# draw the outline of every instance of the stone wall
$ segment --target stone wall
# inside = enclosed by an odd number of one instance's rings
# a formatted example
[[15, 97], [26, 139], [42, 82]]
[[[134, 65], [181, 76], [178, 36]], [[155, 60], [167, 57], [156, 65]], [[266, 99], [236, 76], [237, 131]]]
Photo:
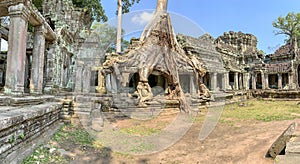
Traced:
[[46, 103], [37, 105], [20, 107], [15, 107], [9, 106], [0, 108], [0, 158], [1, 164], [5, 164], [20, 163], [22, 159], [31, 153], [37, 146], [43, 142], [47, 141], [54, 132], [61, 126], [60, 119], [60, 115], [62, 107], [61, 103], [55, 102], [50, 103]]

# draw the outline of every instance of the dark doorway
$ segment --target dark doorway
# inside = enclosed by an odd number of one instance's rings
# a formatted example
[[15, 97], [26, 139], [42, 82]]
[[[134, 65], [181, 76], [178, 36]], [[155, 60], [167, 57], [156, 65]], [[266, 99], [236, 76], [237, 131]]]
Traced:
[[165, 86], [165, 82], [166, 82], [165, 78], [161, 75], [155, 75], [151, 74], [148, 78], [148, 82], [151, 88], [156, 87], [156, 86], [161, 87], [161, 88], [166, 89]]
[[278, 89], [278, 78], [277, 74], [272, 74], [268, 76], [269, 84], [269, 88], [274, 89]]
[[135, 88], [137, 87], [139, 80], [139, 74], [137, 73], [133, 73], [135, 74], [131, 74], [131, 76], [129, 77], [131, 77], [129, 81], [129, 85], [127, 85], [131, 88], [137, 89]]
[[234, 72], [229, 72], [229, 84], [232, 90], [233, 88], [234, 90], [234, 85], [235, 81], [234, 76]]
[[258, 73], [256, 79], [256, 88], [258, 89], [262, 89], [262, 74], [260, 73]]

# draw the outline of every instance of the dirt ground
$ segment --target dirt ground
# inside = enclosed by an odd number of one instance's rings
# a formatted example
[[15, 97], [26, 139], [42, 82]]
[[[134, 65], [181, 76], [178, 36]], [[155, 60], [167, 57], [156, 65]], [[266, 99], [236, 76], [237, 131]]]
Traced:
[[264, 158], [267, 151], [270, 146], [283, 131], [293, 122], [299, 122], [300, 118], [296, 120], [275, 121], [269, 122], [253, 121], [235, 122], [231, 124], [225, 123], [219, 123], [212, 133], [203, 141], [198, 140], [198, 137], [203, 121], [196, 122], [189, 130], [182, 139], [172, 146], [161, 152], [148, 155], [126, 155], [113, 152], [108, 148], [97, 149], [86, 147], [80, 147], [66, 143], [59, 146], [65, 147], [71, 147], [70, 151], [74, 154], [74, 159], [70, 161], [70, 163], [79, 164], [87, 163], [92, 164], [125, 163], [129, 164], [134, 163], [152, 163], [150, 164], [167, 163], [173, 164], [182, 163], [217, 164], [227, 163], [226, 164], [235, 163], [233, 164], [239, 163], [243, 164], [247, 163], [262, 164], [271, 164], [275, 162], [272, 159]]

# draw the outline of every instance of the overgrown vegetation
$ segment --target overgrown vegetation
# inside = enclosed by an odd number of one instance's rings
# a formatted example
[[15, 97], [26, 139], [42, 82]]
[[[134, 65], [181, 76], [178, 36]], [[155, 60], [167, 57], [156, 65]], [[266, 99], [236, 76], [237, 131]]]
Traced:
[[40, 146], [36, 149], [34, 150], [33, 154], [23, 160], [22, 164], [44, 163], [67, 163], [71, 160], [70, 157], [66, 157], [65, 155], [61, 153], [61, 149], [66, 149], [64, 150], [69, 151], [70, 148], [66, 147], [60, 147], [65, 143], [67, 143], [75, 145], [79, 147], [83, 147], [84, 148], [89, 147], [95, 149], [97, 149], [102, 148], [101, 144], [97, 142], [91, 137], [87, 131], [86, 131], [81, 127], [74, 125], [64, 125], [55, 133], [51, 140], [47, 145], [48, 146]]

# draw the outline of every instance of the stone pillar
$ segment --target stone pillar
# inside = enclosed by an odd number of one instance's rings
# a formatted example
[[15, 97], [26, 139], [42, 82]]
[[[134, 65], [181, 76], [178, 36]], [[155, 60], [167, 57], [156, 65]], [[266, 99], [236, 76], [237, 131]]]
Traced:
[[82, 92], [82, 78], [83, 74], [82, 76], [83, 68], [81, 65], [77, 65], [76, 73], [75, 86], [75, 87], [74, 91], [77, 92]]
[[111, 92], [114, 94], [118, 93], [117, 92], [118, 87], [117, 83], [117, 79], [115, 74], [113, 72], [110, 77], [111, 79]]
[[54, 68], [55, 62], [55, 46], [52, 44], [51, 44], [48, 51], [46, 51], [47, 56], [46, 59], [47, 59], [46, 62], [46, 75], [45, 82], [46, 84], [44, 89], [44, 93], [51, 93], [53, 89], [54, 82], [55, 66]]
[[238, 76], [238, 72], [234, 72], [234, 89], [237, 90], [239, 89], [239, 81], [238, 83], [239, 79]]
[[223, 72], [222, 77], [221, 81], [222, 79], [221, 84], [221, 88], [222, 90], [226, 90], [226, 81], [225, 77], [226, 75], [225, 74], [227, 73], [224, 73]]
[[[0, 53], [1, 51], [1, 44], [2, 38], [1, 40], [2, 34], [0, 32]], [[0, 19], [0, 25], [1, 23], [1, 17]]]
[[239, 89], [242, 90], [243, 88], [243, 74], [241, 72], [239, 75]]
[[112, 91], [111, 78], [111, 74], [107, 74], [106, 77], [106, 89], [107, 93], [111, 93]]
[[261, 73], [261, 77], [262, 85], [262, 89], [266, 89], [266, 80], [265, 75], [262, 71]]
[[278, 89], [282, 89], [282, 74], [280, 73], [278, 73]]
[[195, 79], [193, 75], [190, 75], [190, 91], [191, 95], [193, 95], [197, 94], [197, 90], [199, 89], [196, 89], [195, 84]]
[[26, 39], [28, 23], [27, 19], [29, 13], [27, 8], [21, 3], [15, 6], [11, 6], [8, 8], [10, 19], [10, 28], [9, 32], [8, 41], [9, 47], [8, 45], [7, 64], [6, 75], [5, 92], [6, 94], [21, 95], [24, 93], [25, 73], [26, 48]]
[[288, 73], [289, 77], [289, 89], [294, 89], [294, 88], [293, 85], [294, 87], [293, 82], [293, 76], [292, 72], [290, 72]]
[[245, 90], [249, 90], [249, 73], [247, 72], [243, 74], [243, 86]]
[[252, 78], [252, 89], [255, 90], [256, 88], [256, 78], [257, 74], [254, 72], [253, 71]]
[[46, 32], [43, 26], [42, 24], [42, 26], [38, 26], [34, 28], [34, 45], [32, 55], [32, 61], [30, 87], [30, 93], [32, 93], [41, 94], [43, 90], [43, 82], [44, 66], [44, 62], [45, 42], [45, 32]]
[[215, 73], [211, 73], [211, 89], [212, 91], [216, 91], [217, 87], [217, 73], [213, 72]]
[[106, 93], [106, 84], [105, 86], [106, 81], [105, 77], [102, 73], [103, 67], [99, 67], [98, 70], [98, 86], [96, 87], [96, 91], [99, 93]]
[[269, 76], [266, 72], [265, 77], [265, 86], [266, 88], [264, 89], [269, 89], [270, 88], [269, 85]]
[[223, 89], [227, 90], [231, 90], [231, 88], [229, 84], [229, 72], [225, 72], [223, 75], [224, 81], [224, 86], [225, 88]]
[[83, 75], [82, 80], [83, 78], [82, 82], [83, 80], [83, 92], [85, 93], [89, 93], [91, 89], [91, 83], [90, 85], [91, 77], [91, 71], [89, 67], [85, 67], [83, 71]]

